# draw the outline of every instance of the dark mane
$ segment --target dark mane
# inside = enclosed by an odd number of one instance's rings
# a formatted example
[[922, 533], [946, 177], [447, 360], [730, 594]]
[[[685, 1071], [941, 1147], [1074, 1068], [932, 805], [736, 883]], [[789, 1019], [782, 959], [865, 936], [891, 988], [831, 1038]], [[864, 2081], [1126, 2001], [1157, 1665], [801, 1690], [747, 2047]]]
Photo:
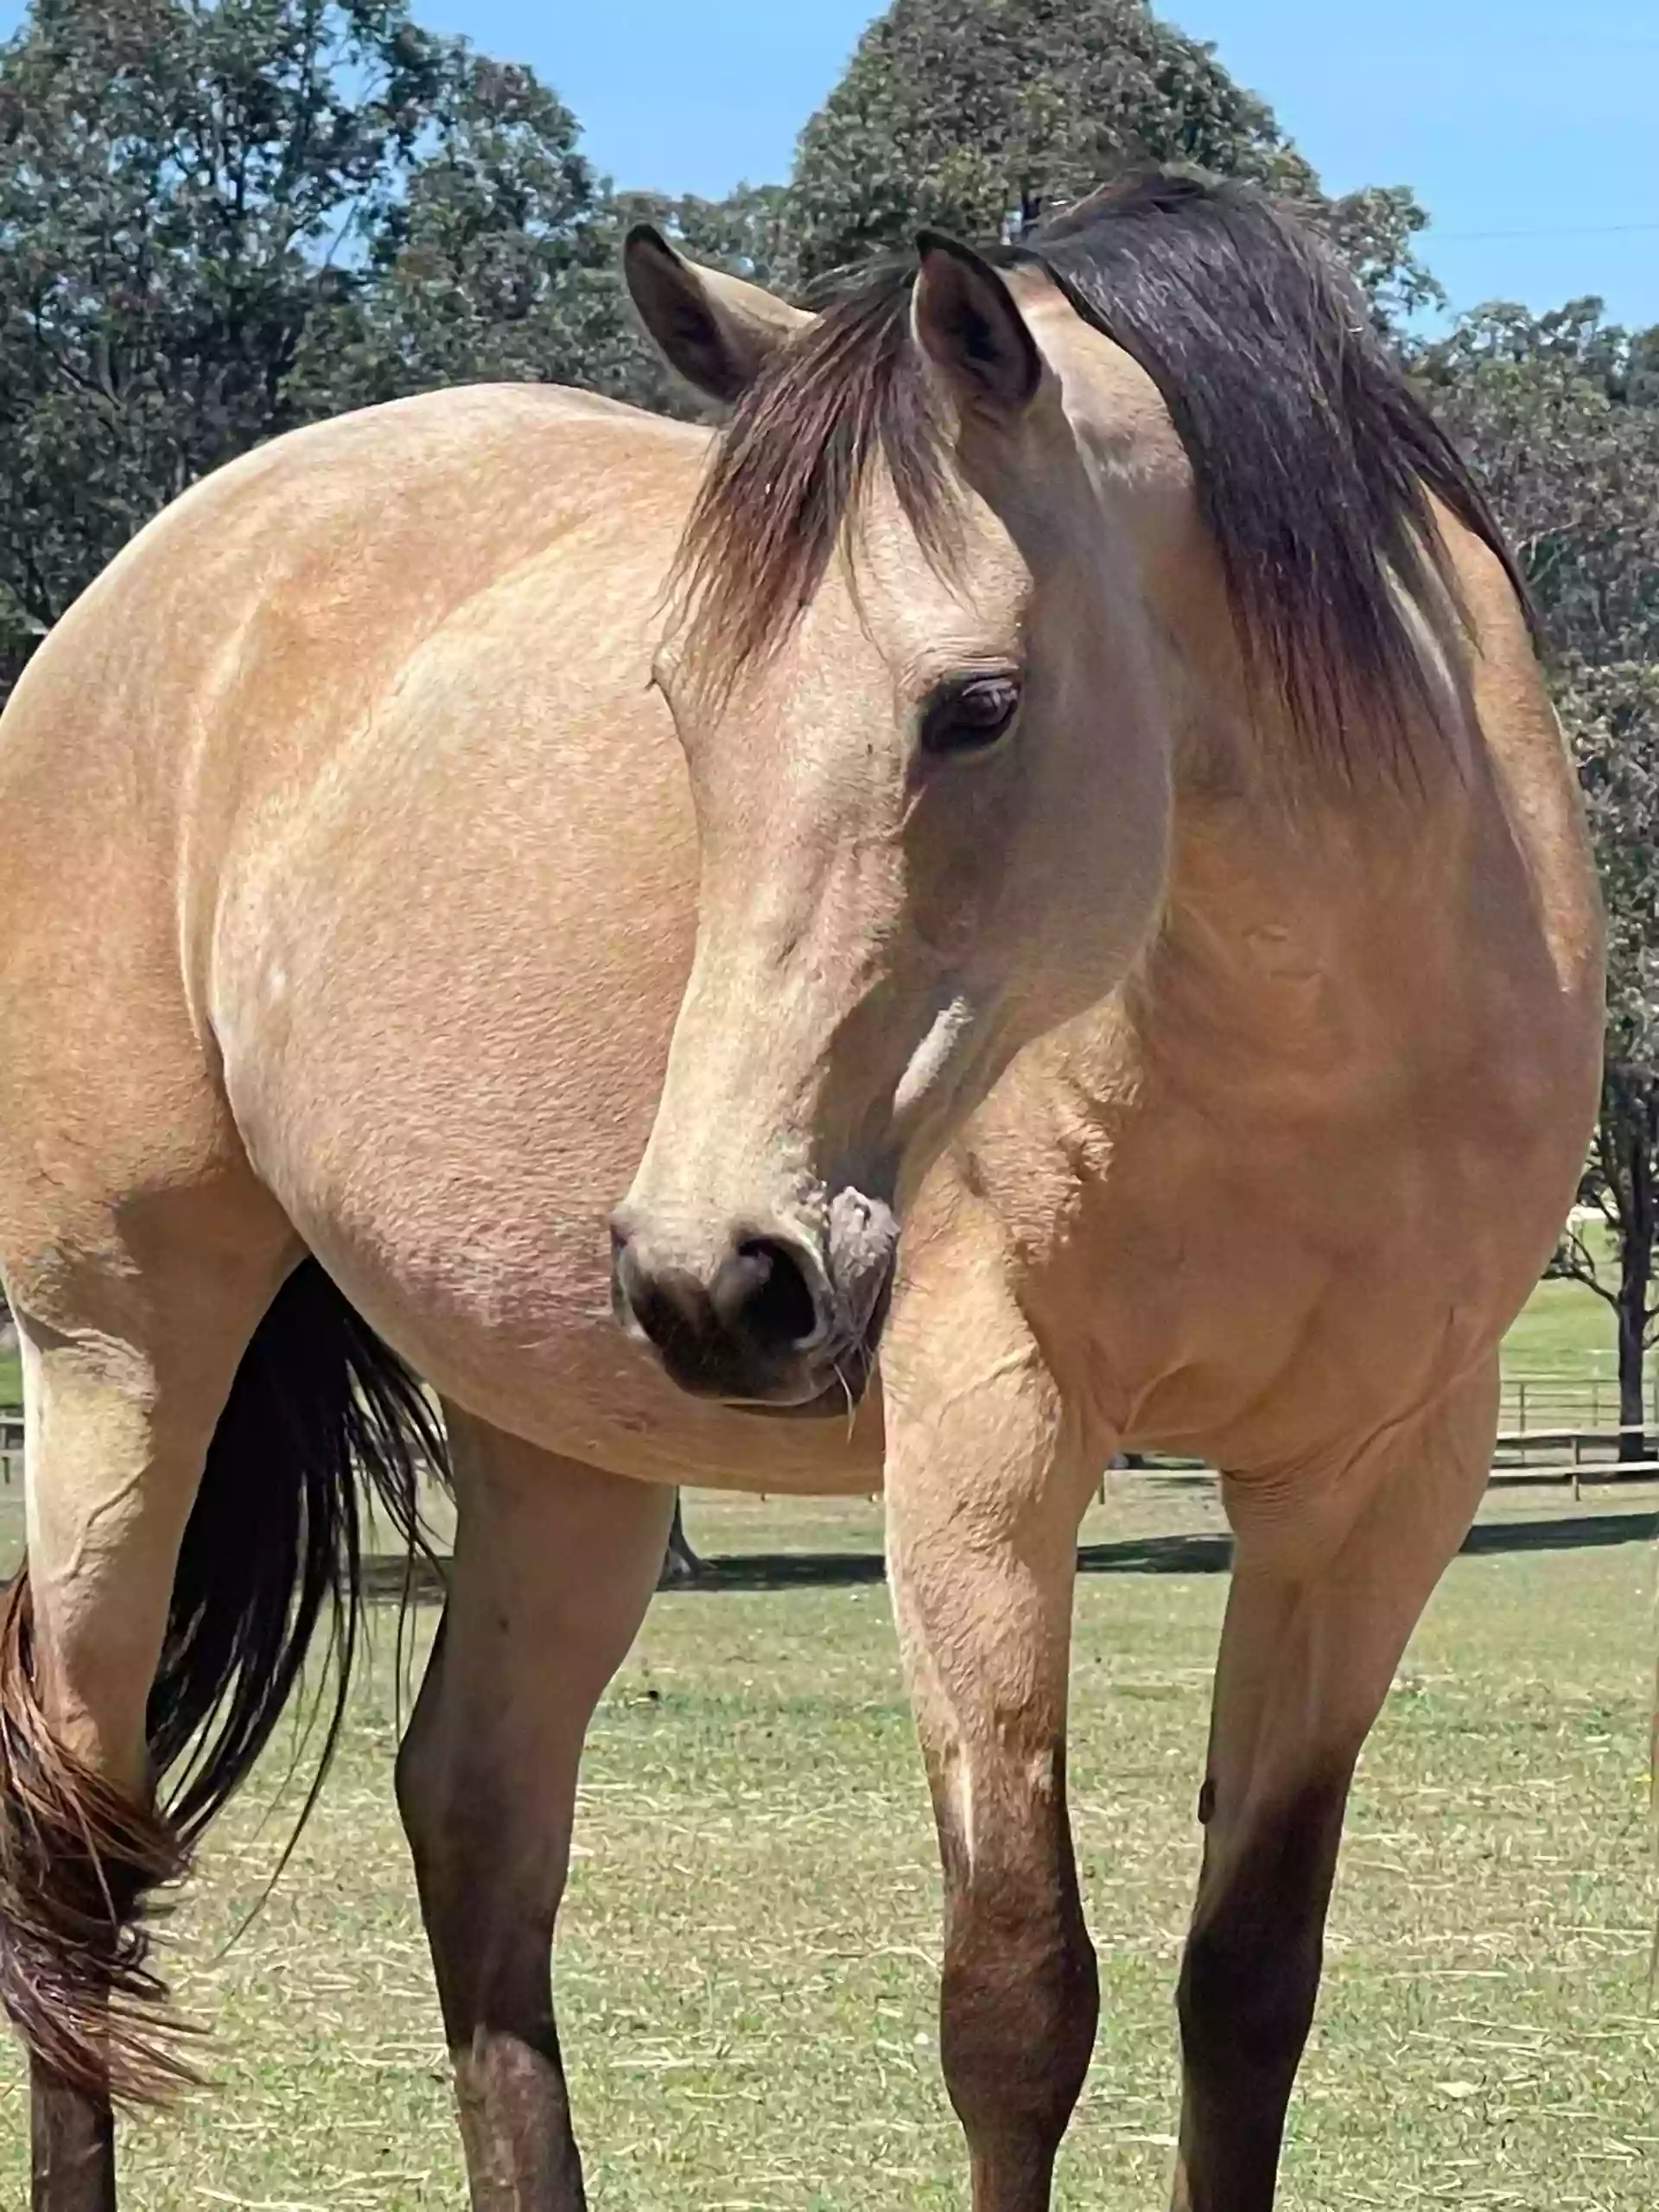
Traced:
[[[1043, 268], [1080, 317], [1135, 358], [1158, 386], [1187, 452], [1252, 683], [1274, 689], [1308, 752], [1352, 773], [1363, 728], [1403, 752], [1427, 683], [1400, 593], [1435, 615], [1457, 603], [1429, 495], [1499, 556], [1524, 607], [1527, 591], [1471, 474], [1375, 332], [1359, 293], [1313, 238], [1249, 188], [1155, 173], [1102, 192], [1018, 246], [992, 250], [988, 259]], [[953, 537], [949, 423], [908, 332], [913, 265], [869, 274], [775, 358], [741, 399], [718, 443], [681, 550], [695, 658], [728, 677], [775, 646], [819, 582], [878, 464], [931, 558], [948, 565]]]
[[865, 274], [858, 288], [830, 301], [813, 323], [774, 357], [742, 395], [718, 442], [684, 535], [677, 570], [692, 609], [688, 654], [703, 672], [727, 679], [774, 645], [812, 595], [857, 505], [874, 461], [883, 464], [906, 516], [931, 559], [948, 566], [952, 546], [944, 418], [909, 334], [914, 264], [894, 264]]

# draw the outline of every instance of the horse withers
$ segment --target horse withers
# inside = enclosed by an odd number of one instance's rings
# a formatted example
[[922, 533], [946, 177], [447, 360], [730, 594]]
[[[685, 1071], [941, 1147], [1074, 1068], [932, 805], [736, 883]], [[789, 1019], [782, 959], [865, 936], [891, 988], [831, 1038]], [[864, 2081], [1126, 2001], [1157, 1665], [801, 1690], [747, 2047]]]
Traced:
[[1478, 495], [1316, 246], [1244, 190], [1149, 178], [987, 258], [935, 236], [812, 317], [635, 236], [633, 296], [671, 362], [733, 410], [718, 435], [546, 388], [467, 390], [371, 411], [283, 439], [193, 489], [117, 560], [41, 649], [0, 728], [0, 1262], [22, 1331], [29, 1427], [29, 1548], [0, 1649], [0, 1988], [32, 2051], [36, 2212], [100, 2212], [114, 2201], [111, 2098], [162, 2090], [178, 2070], [142, 1911], [259, 1753], [331, 1592], [344, 1661], [357, 1602], [356, 1469], [408, 1520], [419, 1459], [449, 1458], [459, 1515], [445, 1623], [397, 1766], [479, 2209], [568, 2212], [582, 2202], [548, 1976], [585, 1724], [649, 1602], [677, 1483], [887, 1493], [892, 1582], [945, 1869], [943, 2067], [969, 2141], [975, 2212], [1040, 2212], [1093, 2040], [1097, 1995], [1065, 1810], [1065, 1687], [1077, 1524], [1113, 1452], [1173, 1447], [1216, 1462], [1237, 1542], [1200, 1804], [1205, 1859], [1179, 1991], [1185, 2079], [1174, 2201], [1195, 2212], [1269, 2206], [1352, 1770], [1403, 1646], [1487, 1479], [1498, 1339], [1537, 1275], [1572, 1194], [1597, 1093], [1601, 986], [1594, 879], [1516, 579]]

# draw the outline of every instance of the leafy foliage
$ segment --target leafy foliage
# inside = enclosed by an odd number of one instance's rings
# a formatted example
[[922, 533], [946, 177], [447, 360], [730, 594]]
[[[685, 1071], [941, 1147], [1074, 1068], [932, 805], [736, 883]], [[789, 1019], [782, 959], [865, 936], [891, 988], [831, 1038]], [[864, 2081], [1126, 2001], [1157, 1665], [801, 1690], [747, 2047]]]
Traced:
[[1433, 281], [1411, 256], [1410, 241], [1427, 219], [1408, 193], [1398, 188], [1326, 200], [1307, 162], [1281, 134], [1266, 103], [1233, 81], [1209, 47], [1156, 18], [1145, 0], [899, 0], [867, 30], [842, 82], [804, 131], [786, 216], [796, 277], [806, 284], [849, 264], [907, 245], [918, 227], [930, 225], [972, 239], [1017, 235], [1134, 163], [1184, 163], [1255, 180], [1309, 213], [1332, 233], [1380, 307], [1408, 307], [1438, 296]]
[[9, 492], [0, 512], [0, 645], [14, 661], [129, 535], [165, 500], [232, 454], [303, 418], [293, 378], [314, 314], [344, 282], [336, 246], [389, 199], [442, 66], [435, 45], [375, 0], [322, 6], [241, 0], [209, 10], [172, 0], [38, 0], [27, 26], [0, 54], [0, 416]]
[[551, 380], [635, 397], [652, 396], [655, 372], [643, 340], [624, 313], [617, 270], [619, 239], [609, 197], [577, 149], [575, 118], [529, 69], [488, 60], [457, 41], [450, 45], [403, 189], [362, 232], [365, 267], [346, 304], [319, 337], [316, 402], [334, 409], [466, 380]]
[[528, 71], [504, 68], [420, 29], [399, 0], [37, 0], [22, 30], [0, 50], [0, 419], [8, 492], [0, 512], [0, 681], [10, 682], [36, 638], [143, 521], [194, 479], [256, 442], [342, 405], [478, 376], [554, 376], [623, 391], [646, 382], [644, 346], [622, 309], [608, 199], [577, 149], [575, 120]]
[[1655, 1246], [1659, 1232], [1659, 663], [1626, 661], [1578, 667], [1560, 686], [1563, 721], [1575, 748], [1602, 877], [1608, 918], [1607, 1032], [1600, 1111], [1580, 1194], [1581, 1205], [1605, 1226], [1613, 1252], [1611, 1270], [1580, 1227], [1569, 1229], [1554, 1269], [1589, 1287], [1615, 1308], [1618, 1322], [1622, 1420], [1637, 1431], [1624, 1440], [1624, 1457], [1644, 1458], [1642, 1381], [1644, 1360], [1659, 1325], [1655, 1286]]
[[795, 272], [791, 195], [785, 186], [743, 184], [724, 200], [710, 200], [690, 195], [671, 200], [648, 195], [632, 195], [630, 219], [655, 220], [686, 254], [770, 289], [784, 289]]
[[1538, 318], [1516, 307], [1493, 306], [1464, 320], [1449, 340], [1425, 353], [1421, 365], [1440, 416], [1478, 459], [1489, 489], [1523, 559], [1555, 647], [1568, 666], [1659, 658], [1659, 407], [1642, 404], [1644, 392], [1659, 401], [1659, 332], [1632, 336], [1602, 319], [1599, 302], [1587, 298]]

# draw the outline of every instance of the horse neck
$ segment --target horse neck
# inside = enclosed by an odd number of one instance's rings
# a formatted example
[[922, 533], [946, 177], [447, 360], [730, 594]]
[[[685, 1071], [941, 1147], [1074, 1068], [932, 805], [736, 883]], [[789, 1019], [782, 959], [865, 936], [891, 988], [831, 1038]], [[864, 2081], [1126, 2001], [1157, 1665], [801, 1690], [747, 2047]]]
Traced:
[[1467, 779], [1450, 746], [1428, 760], [1421, 785], [1371, 777], [1347, 785], [1287, 772], [1294, 734], [1247, 728], [1235, 714], [1189, 734], [1178, 751], [1171, 868], [1159, 927], [1135, 969], [1114, 996], [1062, 1033], [1046, 1058], [1078, 1110], [1109, 1131], [1170, 1090], [1225, 1116], [1246, 1112], [1252, 1100], [1270, 1114], [1293, 1096], [1303, 1108], [1322, 1094], [1332, 1109], [1385, 1076], [1409, 1013], [1390, 992], [1387, 965], [1412, 976], [1423, 1009], [1441, 1020], [1463, 988], [1465, 887], [1478, 858], [1486, 774]]

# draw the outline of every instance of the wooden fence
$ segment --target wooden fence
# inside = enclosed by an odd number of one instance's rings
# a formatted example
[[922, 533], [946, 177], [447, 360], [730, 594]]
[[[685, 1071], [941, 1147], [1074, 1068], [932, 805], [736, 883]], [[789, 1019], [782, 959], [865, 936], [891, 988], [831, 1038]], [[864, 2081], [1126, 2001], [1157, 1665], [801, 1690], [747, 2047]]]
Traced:
[[[1583, 1429], [1599, 1431], [1616, 1426], [1620, 1419], [1620, 1395], [1617, 1377], [1610, 1373], [1571, 1376], [1510, 1373], [1503, 1380], [1499, 1428], [1507, 1433], [1522, 1433], [1540, 1430]], [[1649, 1427], [1659, 1433], [1659, 1361], [1643, 1385], [1644, 1413]]]
[[[1609, 1376], [1510, 1376], [1503, 1382], [1494, 1471], [1523, 1471], [1546, 1479], [1580, 1480], [1655, 1471], [1659, 1459], [1659, 1374], [1655, 1374], [1645, 1394], [1645, 1449], [1637, 1463], [1619, 1462], [1620, 1443], [1627, 1430], [1621, 1430], [1617, 1380]], [[24, 1428], [21, 1412], [13, 1408], [0, 1409], [0, 1487], [22, 1482]]]

